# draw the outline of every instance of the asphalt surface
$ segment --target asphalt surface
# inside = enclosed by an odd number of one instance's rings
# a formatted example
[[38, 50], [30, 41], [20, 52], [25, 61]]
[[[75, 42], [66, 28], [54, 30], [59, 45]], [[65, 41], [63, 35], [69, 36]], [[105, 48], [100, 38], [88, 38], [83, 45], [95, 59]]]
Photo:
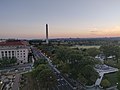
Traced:
[[19, 86], [20, 74], [17, 74], [15, 77], [15, 79], [13, 85], [12, 90], [18, 90]]

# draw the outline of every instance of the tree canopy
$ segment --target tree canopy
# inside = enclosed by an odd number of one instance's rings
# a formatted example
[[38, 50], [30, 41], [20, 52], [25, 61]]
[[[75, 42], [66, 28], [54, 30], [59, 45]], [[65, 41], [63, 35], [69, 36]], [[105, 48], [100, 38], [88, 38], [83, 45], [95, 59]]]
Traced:
[[[55, 64], [59, 70], [63, 73], [68, 75], [70, 77], [76, 80], [77, 80], [77, 79], [81, 81], [85, 80], [87, 80], [82, 83], [85, 84], [93, 84], [97, 77], [98, 77], [98, 73], [94, 70], [94, 67], [97, 62], [93, 56], [94, 56], [97, 54], [89, 55], [88, 52], [82, 51], [83, 50], [68, 48], [70, 47], [61, 46], [57, 47], [59, 46], [53, 47], [52, 48], [50, 46], [46, 47], [47, 48], [46, 51], [43, 52], [50, 52], [51, 50], [51, 54], [53, 49], [54, 51], [54, 53], [50, 55], [52, 55], [51, 61], [52, 59], [53, 64]], [[94, 49], [88, 50], [91, 52], [95, 50], [99, 53], [99, 50], [92, 48]], [[89, 74], [87, 70], [87, 68], [89, 70]], [[83, 77], [81, 80], [80, 77]], [[45, 50], [44, 47], [43, 49]]]
[[40, 83], [40, 88], [42, 88], [46, 89], [51, 88], [56, 85], [57, 82], [56, 77], [54, 73], [52, 71], [48, 66], [47, 64], [39, 64], [31, 73], [33, 78], [37, 79], [35, 80], [38, 81], [39, 85]]
[[17, 63], [17, 58], [14, 57], [10, 58], [5, 57], [1, 59], [0, 60], [0, 67], [5, 67], [13, 65]]
[[[119, 58], [120, 58], [120, 47], [117, 45], [103, 45], [105, 46], [101, 46], [100, 49], [103, 53], [105, 56], [106, 61], [109, 56], [113, 56], [115, 60], [117, 60], [117, 63]], [[114, 57], [114, 56], [115, 56], [116, 57]]]

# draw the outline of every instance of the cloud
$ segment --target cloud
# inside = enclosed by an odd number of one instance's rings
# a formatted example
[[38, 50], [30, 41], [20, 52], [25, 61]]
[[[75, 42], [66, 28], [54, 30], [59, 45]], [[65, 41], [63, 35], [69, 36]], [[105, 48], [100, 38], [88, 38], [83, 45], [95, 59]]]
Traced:
[[95, 32], [100, 32], [98, 31], [89, 31], [94, 33]]

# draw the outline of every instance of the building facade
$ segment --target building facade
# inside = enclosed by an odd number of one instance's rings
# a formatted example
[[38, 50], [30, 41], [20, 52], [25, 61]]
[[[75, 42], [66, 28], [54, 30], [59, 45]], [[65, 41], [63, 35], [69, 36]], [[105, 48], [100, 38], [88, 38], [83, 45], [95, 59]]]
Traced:
[[29, 49], [26, 43], [22, 41], [13, 41], [11, 42], [0, 42], [0, 57], [1, 59], [5, 57], [9, 58], [13, 58], [13, 57], [17, 58], [17, 63], [19, 64], [23, 64], [28, 62], [28, 57]]

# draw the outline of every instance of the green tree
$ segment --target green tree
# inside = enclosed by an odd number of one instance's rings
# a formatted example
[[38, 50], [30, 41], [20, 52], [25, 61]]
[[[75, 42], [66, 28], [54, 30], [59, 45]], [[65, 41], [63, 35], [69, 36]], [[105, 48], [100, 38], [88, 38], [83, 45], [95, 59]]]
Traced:
[[10, 64], [12, 64], [12, 65], [16, 63], [17, 63], [17, 58], [16, 57], [12, 57], [10, 60]]
[[69, 54], [68, 59], [70, 64], [76, 66], [78, 65], [80, 61], [83, 57], [83, 54], [79, 51], [74, 50], [70, 52], [69, 50]]
[[60, 60], [64, 62], [67, 62], [68, 56], [68, 52], [70, 49], [63, 47], [59, 47], [56, 51], [56, 57]]
[[77, 78], [79, 82], [80, 82], [84, 85], [86, 85], [88, 81], [80, 72], [78, 75], [78, 78]]
[[42, 64], [38, 65], [32, 72], [32, 75], [34, 78], [37, 77], [38, 74], [43, 70], [48, 68], [46, 64]]
[[95, 57], [96, 55], [100, 54], [100, 50], [96, 48], [90, 48], [85, 51], [87, 52], [89, 56]]
[[110, 87], [111, 84], [110, 83], [107, 79], [103, 79], [105, 80], [102, 80], [101, 84], [103, 88], [107, 88]]
[[113, 52], [115, 56], [115, 59], [117, 62], [118, 63], [120, 56], [120, 47], [118, 46], [114, 46], [114, 50], [113, 48], [114, 51]]
[[103, 53], [105, 56], [105, 60], [107, 60], [107, 57], [111, 55], [112, 53], [111, 54], [112, 50], [110, 45], [103, 45], [105, 46], [101, 46], [100, 49]]
[[13, 57], [13, 58], [2, 57], [4, 58], [0, 59], [0, 67], [4, 67], [14, 65], [17, 63], [17, 58]]
[[65, 63], [62, 63], [59, 67], [59, 68], [62, 72], [63, 73], [67, 73], [65, 74], [69, 73], [70, 69], [69, 64]]
[[47, 90], [47, 89], [51, 88], [56, 85], [57, 81], [56, 82], [56, 77], [52, 71], [53, 70], [50, 70], [48, 66], [45, 64], [42, 64], [38, 65], [38, 67], [34, 69], [31, 73], [33, 78], [37, 79], [35, 80], [39, 82], [40, 88], [42, 88], [43, 90], [43, 88]]
[[59, 70], [64, 73], [69, 77], [76, 80], [77, 79], [85, 84], [91, 84], [89, 85], [93, 84], [98, 76], [98, 74], [94, 69], [95, 64], [99, 63], [94, 59], [96, 58], [92, 57], [93, 55], [91, 56], [85, 51], [77, 49], [73, 49], [65, 46], [55, 46], [50, 49], [45, 49], [47, 50], [43, 49], [46, 51], [52, 50], [55, 52], [51, 54], [53, 55], [52, 59], [52, 62], [56, 65]]
[[46, 60], [44, 58], [40, 58], [34, 62], [34, 65], [35, 69], [38, 65], [42, 64], [46, 64]]
[[[82, 67], [81, 74], [88, 80], [87, 84], [90, 85], [95, 82], [99, 75], [98, 74], [95, 70], [91, 65], [86, 65], [83, 69]], [[94, 77], [93, 78], [93, 76], [94, 76]]]
[[82, 58], [79, 63], [79, 67], [82, 68], [86, 66], [87, 65], [91, 65], [92, 67], [96, 66], [94, 65], [98, 63], [98, 61], [96, 61], [93, 57], [87, 56], [86, 56]]
[[37, 76], [37, 78], [42, 87], [47, 89], [50, 88], [51, 88], [56, 85], [57, 81], [55, 76], [51, 70], [49, 69], [45, 69], [41, 71]]
[[105, 56], [106, 61], [107, 59], [107, 57], [111, 56], [115, 56], [115, 61], [116, 59], [118, 64], [118, 60], [120, 57], [120, 47], [116, 45], [104, 45], [106, 46], [101, 46], [100, 49], [103, 53]]

